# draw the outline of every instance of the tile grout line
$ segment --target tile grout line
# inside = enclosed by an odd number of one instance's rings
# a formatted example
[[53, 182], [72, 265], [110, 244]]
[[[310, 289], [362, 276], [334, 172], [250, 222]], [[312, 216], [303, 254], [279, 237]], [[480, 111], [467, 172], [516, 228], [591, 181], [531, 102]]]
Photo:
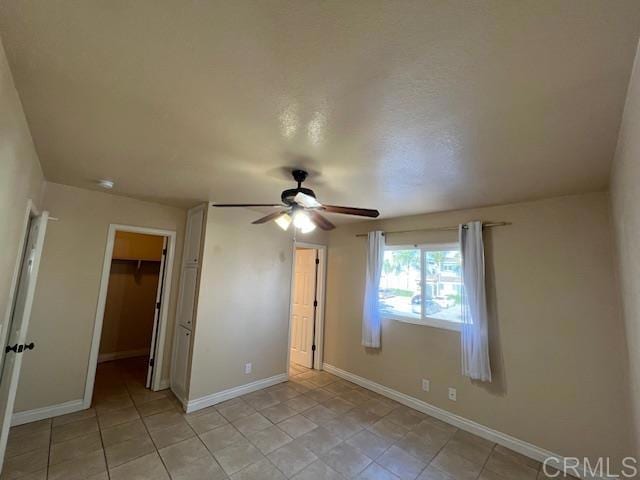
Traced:
[[53, 419], [49, 419], [49, 449], [47, 459], [46, 475], [46, 479], [50, 478], [49, 477], [50, 466], [51, 458], [51, 453], [53, 442]]
[[[172, 400], [169, 396], [163, 396], [171, 402], [171, 409], [163, 410], [143, 417], [141, 408], [146, 402], [147, 397], [141, 396], [139, 405], [134, 399], [134, 394], [133, 390], [137, 386], [137, 377], [131, 376], [130, 372], [120, 369], [115, 369], [111, 375], [107, 376], [105, 385], [106, 389], [105, 393], [109, 396], [112, 388], [117, 391], [124, 390], [126, 397], [131, 403], [135, 411], [143, 425], [144, 430], [150, 439], [153, 446], [153, 450], [158, 456], [163, 466], [164, 470], [170, 479], [175, 478], [170, 472], [164, 459], [160, 453], [157, 443], [153, 438], [147, 425], [145, 419], [152, 416], [174, 411], [180, 413], [190, 432], [195, 437], [190, 437], [186, 439], [175, 441], [162, 448], [166, 448], [184, 442], [189, 441], [193, 438], [197, 438], [200, 445], [205, 447], [206, 454], [196, 457], [199, 459], [208, 455], [226, 476], [227, 474], [218, 461], [215, 455], [204, 442], [199, 433], [195, 430], [187, 419], [187, 415], [180, 411], [180, 409]], [[325, 382], [332, 378], [320, 378], [305, 376], [305, 378], [298, 378], [296, 382], [296, 377], [313, 372], [316, 376], [322, 372], [314, 370], [309, 370], [302, 373], [298, 373], [291, 375], [290, 380], [295, 383], [305, 388], [308, 391], [301, 391], [289, 383], [288, 388], [294, 389], [296, 394], [292, 397], [289, 397], [289, 392], [282, 392], [282, 395], [277, 395], [273, 398], [277, 401], [276, 405], [284, 405], [293, 398], [303, 398], [303, 396], [315, 390], [327, 390], [331, 393], [331, 397], [322, 402], [316, 402], [316, 405], [302, 411], [296, 411], [294, 415], [300, 415], [310, 421], [314, 421], [304, 413], [318, 406], [322, 406], [330, 409], [333, 415], [331, 420], [336, 420], [354, 410], [364, 407], [364, 411], [369, 411], [363, 406], [366, 401], [376, 399], [378, 395], [369, 396], [369, 400], [351, 402], [341, 396], [352, 391], [360, 390], [355, 387], [348, 391], [344, 391], [339, 389], [327, 389], [331, 384], [340, 381], [340, 379], [334, 379], [328, 383]], [[427, 461], [425, 456], [420, 457], [413, 453], [408, 452], [398, 445], [411, 432], [413, 427], [406, 427], [401, 418], [386, 418], [390, 422], [406, 429], [406, 432], [402, 438], [397, 440], [390, 440], [390, 445], [383, 450], [382, 453], [374, 458], [369, 457], [366, 453], [357, 447], [354, 447], [366, 457], [372, 461], [354, 476], [361, 475], [370, 465], [375, 464], [386, 471], [390, 471], [379, 463], [379, 459], [385, 455], [394, 445], [401, 449], [410, 457], [425, 463], [425, 467], [420, 470], [416, 478], [423, 474], [433, 463], [434, 459], [451, 443], [459, 429], [455, 429], [442, 445]], [[376, 417], [375, 421], [362, 423], [358, 422], [359, 431], [350, 433], [350, 428], [346, 428], [346, 435], [338, 434], [334, 433], [334, 430], [328, 430], [331, 434], [341, 441], [332, 448], [336, 448], [341, 445], [350, 445], [346, 442], [360, 433], [366, 431], [381, 438], [384, 438], [368, 428], [371, 426], [389, 416], [401, 406], [394, 403], [394, 407], [383, 416], [378, 417], [378, 414], [372, 414]], [[236, 401], [250, 407], [251, 411], [246, 417], [253, 415], [256, 413], [267, 419], [270, 428], [274, 426], [286, 434], [288, 433], [278, 426], [280, 425], [261, 413], [268, 407], [258, 410], [250, 403], [245, 399], [249, 394], [238, 397]], [[214, 409], [224, 420], [240, 434], [240, 439], [228, 446], [234, 445], [242, 441], [246, 442], [254, 448], [258, 447], [250, 440], [249, 435], [254, 432], [245, 429], [246, 433], [241, 431], [226, 417], [218, 410], [219, 404]], [[263, 458], [276, 471], [287, 477], [284, 472], [277, 465], [273, 463], [269, 457], [270, 454], [288, 445], [295, 445], [296, 438], [300, 438], [307, 433], [295, 438], [283, 445], [268, 454], [263, 453], [259, 448], [260, 456], [260, 462]], [[94, 408], [95, 412], [96, 422], [98, 426], [106, 469], [107, 478], [111, 480], [111, 474], [108, 463], [104, 441], [103, 432], [98, 411]], [[53, 440], [53, 420], [51, 420], [49, 426], [50, 435], [49, 442], [49, 449], [47, 459], [46, 475], [49, 476], [51, 467], [51, 460]], [[341, 406], [334, 403], [329, 407], [324, 405], [333, 399], [341, 399], [346, 402], [349, 402], [352, 406], [349, 410], [336, 413]], [[479, 478], [486, 469], [486, 466], [494, 453], [496, 446], [494, 442], [487, 456], [482, 463], [478, 474], [474, 479]], [[292, 476], [298, 475], [305, 470], [316, 461], [323, 463], [323, 455], [317, 455], [315, 451], [305, 446], [304, 448], [308, 450], [314, 454], [315, 459], [303, 467]], [[249, 463], [233, 474], [234, 475], [249, 468], [258, 462], [254, 461]], [[140, 458], [145, 455], [141, 455], [121, 464], [124, 465]], [[317, 423], [315, 428], [326, 428], [323, 423]], [[376, 393], [365, 388], [363, 393]], [[204, 434], [215, 429], [215, 427], [201, 433]], [[419, 443], [428, 445], [427, 441], [423, 440]], [[537, 473], [541, 470], [540, 464], [538, 464]], [[155, 406], [150, 409], [144, 409], [152, 412]], [[305, 383], [311, 383], [312, 387], [305, 385]], [[161, 399], [160, 398], [147, 401], [150, 402]], [[422, 421], [429, 418], [428, 414]], [[112, 379], [114, 385], [109, 385]], [[433, 428], [438, 428], [438, 425], [433, 425]], [[310, 381], [315, 378], [318, 382]], [[286, 388], [284, 383], [281, 388]], [[305, 397], [313, 400], [313, 397]], [[438, 467], [433, 467], [440, 471]], [[281, 422], [288, 419], [284, 418]], [[122, 410], [117, 408], [114, 410]], [[236, 422], [240, 419], [235, 419]], [[329, 465], [326, 466], [333, 468]]]
[[485, 470], [486, 466], [494, 452], [497, 444], [494, 443], [494, 444], [489, 454], [485, 460], [483, 464], [479, 474], [477, 478], [479, 478]]
[[[296, 438], [291, 437], [292, 439], [291, 441], [277, 448], [268, 454], [264, 454], [263, 452], [258, 449], [263, 456], [266, 461], [274, 468], [286, 478], [290, 478], [276, 465], [274, 464], [268, 456], [269, 455], [282, 448], [283, 448], [296, 440]], [[285, 433], [278, 425], [279, 424], [274, 423], [268, 418], [261, 413], [261, 411], [272, 407], [266, 407], [265, 409], [259, 410], [256, 409], [245, 401], [246, 400], [240, 399], [247, 405], [255, 410], [255, 412], [261, 415], [268, 420], [271, 424], [271, 426], [274, 426], [284, 433], [288, 435], [286, 431]], [[232, 422], [227, 419], [227, 420], [231, 426], [235, 428], [245, 440], [255, 448], [257, 448], [246, 435], [238, 430]], [[310, 450], [306, 449], [316, 456], [316, 460], [315, 460], [309, 464], [304, 466], [300, 471], [296, 472], [293, 476], [297, 475], [305, 470], [310, 465], [316, 461], [320, 460], [320, 457]], [[239, 471], [234, 473], [234, 475], [244, 470], [257, 462], [251, 464], [244, 467]], [[273, 406], [285, 404], [287, 400], [285, 402], [281, 401]], [[303, 413], [301, 412], [297, 412], [294, 416]], [[297, 396], [303, 395], [299, 391]], [[223, 414], [223, 418], [227, 418]], [[286, 421], [285, 417], [282, 421]], [[320, 427], [319, 424], [316, 428]], [[292, 417], [287, 417], [288, 419]], [[234, 444], [239, 443], [235, 442]], [[294, 377], [294, 375], [290, 377]], [[271, 427], [266, 427], [269, 428]], [[305, 448], [307, 447], [302, 447]]]
[[[246, 441], [255, 448], [257, 448], [245, 434], [239, 431], [235, 425], [221, 413], [219, 412], [222, 417], [229, 422], [228, 424], [235, 428]], [[271, 465], [286, 478], [288, 478], [285, 474], [285, 473], [280, 470], [268, 457], [268, 455], [266, 455], [259, 449], [258, 449], [262, 455], [269, 463]], [[234, 472], [233, 476], [234, 475], [240, 472], [258, 462], [254, 462], [244, 467], [237, 472]], [[253, 409], [254, 409], [255, 413], [259, 413], [261, 412], [257, 410], [246, 402], [245, 400], [241, 399], [242, 402], [246, 404]], [[259, 414], [261, 415], [265, 418], [273, 425], [270, 426], [275, 426], [278, 428], [276, 424], [274, 424], [271, 420], [264, 416], [265, 415]], [[279, 449], [285, 446], [289, 443], [291, 443], [292, 442], [288, 442], [288, 443], [279, 448], [275, 450], [274, 451], [274, 452]], [[238, 442], [234, 442], [231, 446], [236, 444], [240, 442], [240, 439]], [[211, 453], [214, 457], [215, 459], [215, 456], [212, 451]], [[284, 402], [279, 402], [281, 403], [275, 404], [278, 405]], [[240, 419], [236, 419], [236, 421], [238, 420]], [[230, 479], [231, 475], [229, 475]], [[244, 417], [239, 417], [242, 418]], [[266, 427], [269, 428], [271, 427]], [[226, 475], [226, 470], [225, 473]]]
[[[137, 412], [139, 416], [140, 414], [136, 405], [132, 398], [131, 393], [127, 384], [122, 377], [122, 372], [118, 371], [118, 377], [124, 386], [128, 396]], [[103, 444], [105, 459], [107, 470], [107, 476], [109, 480], [111, 479], [111, 474], [106, 454], [106, 447], [104, 447], [104, 441], [102, 440]], [[98, 418], [98, 425], [100, 430], [101, 440], [102, 438], [102, 429], [100, 425], [99, 418]], [[98, 417], [98, 412], [96, 409], [96, 415]], [[141, 457], [137, 457], [131, 460], [131, 461], [136, 459]], [[140, 416], [140, 417], [142, 421], [142, 417]], [[144, 426], [144, 421], [143, 424]]]
[[111, 478], [106, 453], [106, 448], [104, 444], [103, 434], [98, 415], [98, 411], [96, 409], [96, 423], [97, 423], [100, 436], [103, 453], [104, 458], [105, 462], [105, 467], [107, 475], [107, 478], [110, 480]]
[[[158, 447], [149, 430], [144, 419], [145, 418], [140, 411], [137, 404], [134, 400], [128, 385], [126, 382], [124, 384], [128, 394], [134, 407], [140, 418], [140, 420], [155, 449], [155, 452], [160, 460], [167, 475], [171, 479], [173, 478], [166, 465], [163, 458], [160, 454]], [[143, 457], [144, 455], [141, 456], [124, 463], [125, 464]], [[158, 412], [159, 414], [164, 412]]]

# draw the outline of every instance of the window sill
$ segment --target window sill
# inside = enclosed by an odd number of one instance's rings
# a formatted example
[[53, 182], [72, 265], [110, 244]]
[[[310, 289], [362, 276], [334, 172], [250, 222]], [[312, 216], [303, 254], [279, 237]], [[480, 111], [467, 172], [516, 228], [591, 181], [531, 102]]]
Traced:
[[405, 323], [417, 325], [443, 329], [460, 332], [462, 323], [453, 322], [435, 318], [427, 317], [421, 319], [386, 313], [381, 316], [386, 319], [393, 320]]

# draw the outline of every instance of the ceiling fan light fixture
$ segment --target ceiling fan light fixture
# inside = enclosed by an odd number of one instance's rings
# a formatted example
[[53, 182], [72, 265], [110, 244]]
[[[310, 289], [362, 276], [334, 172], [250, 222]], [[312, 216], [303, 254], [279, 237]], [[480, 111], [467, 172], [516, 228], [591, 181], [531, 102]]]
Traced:
[[292, 222], [292, 219], [290, 215], [286, 213], [282, 214], [282, 215], [275, 219], [276, 224], [285, 231], [287, 231], [289, 227]]
[[304, 234], [312, 232], [316, 228], [315, 224], [313, 224], [310, 220], [309, 224], [302, 227], [300, 227], [300, 232]]
[[311, 220], [309, 216], [305, 211], [299, 210], [294, 214], [293, 221], [294, 226], [299, 229], [303, 233], [309, 233], [315, 229], [315, 224]]
[[96, 181], [96, 184], [100, 187], [107, 190], [110, 190], [114, 188], [114, 181], [107, 179], [100, 179]]
[[294, 198], [294, 201], [298, 204], [303, 206], [307, 208], [319, 208], [323, 205], [317, 201], [313, 196], [306, 194], [302, 192], [298, 192]]
[[293, 219], [293, 223], [296, 228], [301, 228], [307, 225], [311, 222], [309, 217], [307, 213], [302, 210], [299, 210], [294, 213]]

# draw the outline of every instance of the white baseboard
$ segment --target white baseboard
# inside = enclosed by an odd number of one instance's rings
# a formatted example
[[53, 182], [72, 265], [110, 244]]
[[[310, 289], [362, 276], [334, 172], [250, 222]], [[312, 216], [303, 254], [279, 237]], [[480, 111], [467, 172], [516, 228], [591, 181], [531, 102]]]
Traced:
[[98, 363], [136, 357], [144, 356], [149, 354], [149, 348], [144, 348], [142, 349], [132, 350], [119, 352], [115, 352], [99, 354], [98, 359]]
[[268, 378], [259, 380], [246, 384], [192, 400], [187, 402], [186, 407], [186, 412], [189, 413], [217, 404], [227, 400], [278, 384], [288, 380], [288, 373], [283, 373]]
[[[524, 455], [535, 460], [542, 462], [548, 458], [554, 458], [557, 462], [550, 464], [555, 467], [564, 465], [562, 456], [509, 435], [498, 431], [415, 398], [400, 392], [326, 363], [323, 363], [323, 370], [396, 401], [402, 404], [443, 421], [460, 429], [471, 433]], [[574, 474], [572, 471], [567, 473]], [[596, 477], [588, 477], [592, 479]]]
[[170, 388], [170, 379], [164, 379], [160, 381], [159, 388], [158, 390], [165, 390]]
[[78, 399], [59, 404], [21, 412], [13, 413], [11, 425], [16, 426], [41, 420], [71, 413], [85, 409], [83, 399]]

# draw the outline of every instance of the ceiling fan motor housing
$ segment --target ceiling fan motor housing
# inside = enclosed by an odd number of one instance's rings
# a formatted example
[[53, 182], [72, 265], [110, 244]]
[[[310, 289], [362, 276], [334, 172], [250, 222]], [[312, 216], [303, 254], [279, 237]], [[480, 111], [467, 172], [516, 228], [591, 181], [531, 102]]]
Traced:
[[302, 187], [297, 188], [284, 190], [281, 194], [281, 199], [284, 204], [290, 206], [295, 205], [294, 198], [297, 194], [301, 192], [312, 197], [316, 198], [315, 193], [310, 189]]
[[289, 206], [295, 205], [294, 198], [298, 193], [303, 193], [312, 197], [316, 199], [315, 193], [310, 189], [302, 187], [301, 185], [306, 179], [308, 175], [307, 171], [296, 169], [291, 172], [294, 179], [298, 184], [298, 188], [284, 190], [281, 194], [281, 199], [283, 203]]

